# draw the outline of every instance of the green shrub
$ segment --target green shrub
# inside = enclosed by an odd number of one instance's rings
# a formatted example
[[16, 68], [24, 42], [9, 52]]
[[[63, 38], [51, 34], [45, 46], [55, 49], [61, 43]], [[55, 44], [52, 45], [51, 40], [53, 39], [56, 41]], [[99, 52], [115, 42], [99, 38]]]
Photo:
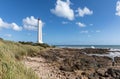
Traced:
[[45, 48], [47, 48], [52, 47], [45, 43], [38, 43], [28, 42], [20, 41], [18, 42], [24, 45], [27, 45], [38, 46]]
[[0, 38], [0, 40], [3, 40], [3, 38]]

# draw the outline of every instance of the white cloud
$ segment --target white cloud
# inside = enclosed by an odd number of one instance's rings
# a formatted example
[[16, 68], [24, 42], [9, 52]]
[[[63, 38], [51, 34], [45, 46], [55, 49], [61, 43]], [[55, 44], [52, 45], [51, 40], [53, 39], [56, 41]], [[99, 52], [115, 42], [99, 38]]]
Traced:
[[117, 1], [116, 6], [116, 13], [114, 13], [118, 16], [120, 16], [120, 1]]
[[85, 31], [81, 31], [80, 33], [88, 33], [90, 31], [87, 30], [83, 30]]
[[85, 24], [80, 22], [76, 22], [76, 24], [80, 27], [86, 27], [86, 25]]
[[93, 13], [93, 11], [86, 7], [82, 8], [84, 9], [78, 8], [79, 9], [75, 11], [79, 13], [78, 14], [77, 16], [84, 17], [86, 15], [92, 15]]
[[8, 37], [12, 37], [12, 35], [10, 34], [6, 34], [3, 36]]
[[17, 24], [13, 22], [14, 23], [8, 23], [3, 21], [1, 17], [0, 19], [0, 28], [3, 28], [10, 29], [10, 28], [16, 31], [21, 31], [22, 29], [22, 27], [17, 25]]
[[66, 0], [66, 2], [61, 0], [57, 0], [55, 7], [55, 9], [51, 9], [51, 12], [57, 16], [67, 18], [69, 20], [74, 20], [74, 13], [73, 9], [70, 8], [70, 4], [71, 4], [70, 0]]
[[7, 23], [2, 20], [2, 18], [0, 18], [0, 28], [10, 28], [10, 24]]
[[[23, 19], [23, 27], [27, 30], [37, 30], [38, 25], [37, 27], [38, 21], [38, 19], [37, 19], [33, 16], [29, 17], [25, 17], [27, 18]], [[41, 27], [42, 27], [44, 23], [40, 20], [40, 23]]]
[[[38, 21], [39, 20], [33, 17], [35, 16], [30, 16], [32, 17], [27, 17], [24, 19], [23, 20], [23, 25], [24, 29], [31, 30], [37, 30], [38, 25], [37, 27]], [[15, 23], [13, 22], [14, 23], [9, 23], [2, 20], [2, 18], [0, 18], [0, 29], [4, 28], [7, 29], [12, 29], [16, 31], [21, 31], [23, 28]], [[44, 24], [40, 19], [40, 26], [42, 27]]]
[[22, 27], [18, 26], [16, 23], [12, 23], [11, 26], [13, 30], [20, 31], [22, 30]]

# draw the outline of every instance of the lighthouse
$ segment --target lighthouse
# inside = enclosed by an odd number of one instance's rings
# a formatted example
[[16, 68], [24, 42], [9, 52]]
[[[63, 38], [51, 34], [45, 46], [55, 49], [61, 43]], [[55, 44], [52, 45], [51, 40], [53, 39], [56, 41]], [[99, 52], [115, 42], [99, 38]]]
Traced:
[[43, 26], [42, 22], [38, 17], [38, 43], [43, 43], [42, 38], [42, 26]]

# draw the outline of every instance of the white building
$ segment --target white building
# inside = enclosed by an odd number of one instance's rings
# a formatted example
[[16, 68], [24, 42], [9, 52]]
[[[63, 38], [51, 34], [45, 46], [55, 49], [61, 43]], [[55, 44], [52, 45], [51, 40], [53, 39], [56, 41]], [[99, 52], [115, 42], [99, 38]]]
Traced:
[[41, 20], [39, 18], [38, 20], [38, 43], [43, 43], [42, 38], [42, 28], [43, 24]]

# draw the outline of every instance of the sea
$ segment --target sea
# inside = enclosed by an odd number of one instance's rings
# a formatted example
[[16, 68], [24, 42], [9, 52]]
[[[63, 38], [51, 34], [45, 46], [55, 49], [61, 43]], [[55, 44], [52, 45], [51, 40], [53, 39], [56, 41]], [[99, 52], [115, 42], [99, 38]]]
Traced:
[[55, 45], [56, 47], [65, 48], [80, 48], [78, 49], [85, 48], [100, 48], [107, 49], [105, 48], [110, 49], [120, 49], [120, 45]]
[[94, 56], [106, 56], [113, 59], [113, 62], [115, 57], [120, 57], [120, 45], [56, 45], [56, 47], [63, 48], [73, 48], [82, 49], [87, 48], [91, 48], [95, 49], [95, 48], [108, 49], [111, 51], [106, 54], [86, 54], [90, 56], [96, 55]]

